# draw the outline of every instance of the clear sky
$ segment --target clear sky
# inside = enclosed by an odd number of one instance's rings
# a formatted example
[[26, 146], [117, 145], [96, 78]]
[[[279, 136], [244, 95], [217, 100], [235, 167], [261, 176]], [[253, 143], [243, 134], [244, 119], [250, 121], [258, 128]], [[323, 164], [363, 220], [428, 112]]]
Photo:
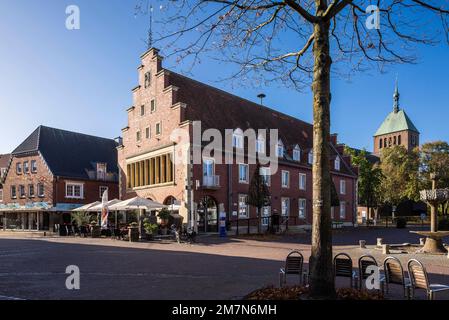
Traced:
[[[10, 152], [40, 124], [111, 138], [119, 136], [127, 121], [126, 109], [132, 104], [131, 90], [137, 83], [137, 69], [140, 54], [146, 50], [145, 40], [148, 25], [146, 16], [134, 16], [136, 0], [0, 0], [0, 153]], [[401, 95], [401, 104], [421, 132], [421, 142], [433, 140], [449, 140], [449, 46], [444, 44], [436, 47], [418, 48], [419, 63], [414, 65], [401, 65], [390, 68], [389, 72], [381, 75], [376, 71], [360, 74], [348, 81], [335, 79], [332, 84], [332, 132], [339, 132], [339, 140], [352, 146], [372, 150], [372, 136], [385, 117], [392, 110], [395, 76], [399, 73], [399, 87]], [[195, 78], [251, 100], [257, 101], [256, 95], [262, 91], [268, 95], [264, 103], [276, 109], [309, 122], [312, 120], [311, 92], [297, 92], [277, 86], [254, 89], [233, 86], [216, 80], [221, 76], [226, 76], [227, 67], [205, 59], [192, 73]], [[66, 6], [77, 4], [81, 10], [81, 30], [70, 31], [65, 28]], [[164, 65], [175, 70], [180, 70], [174, 61], [167, 60]]]

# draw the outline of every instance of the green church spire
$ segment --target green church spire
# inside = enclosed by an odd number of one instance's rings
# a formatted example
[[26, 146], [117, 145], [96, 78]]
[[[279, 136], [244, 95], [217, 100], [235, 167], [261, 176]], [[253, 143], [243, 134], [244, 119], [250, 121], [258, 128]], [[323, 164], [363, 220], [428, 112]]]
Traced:
[[400, 109], [399, 106], [399, 100], [400, 96], [398, 88], [398, 78], [396, 77], [395, 87], [395, 91], [393, 96], [394, 100], [394, 107], [393, 109], [394, 113], [398, 113]]

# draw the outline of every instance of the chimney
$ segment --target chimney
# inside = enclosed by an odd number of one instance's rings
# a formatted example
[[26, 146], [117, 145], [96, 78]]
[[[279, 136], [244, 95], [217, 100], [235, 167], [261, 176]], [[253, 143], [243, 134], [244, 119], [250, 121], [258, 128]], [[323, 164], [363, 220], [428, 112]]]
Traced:
[[335, 147], [338, 143], [338, 134], [336, 133], [334, 133], [330, 135], [330, 141]]

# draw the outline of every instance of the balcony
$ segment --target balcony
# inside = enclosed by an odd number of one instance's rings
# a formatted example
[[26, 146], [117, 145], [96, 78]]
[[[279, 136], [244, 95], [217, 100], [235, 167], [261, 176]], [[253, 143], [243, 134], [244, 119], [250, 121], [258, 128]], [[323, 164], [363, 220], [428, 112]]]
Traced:
[[210, 189], [215, 190], [219, 188], [220, 188], [220, 177], [215, 175], [211, 175], [213, 176], [203, 176], [203, 183], [202, 185], [203, 189]]

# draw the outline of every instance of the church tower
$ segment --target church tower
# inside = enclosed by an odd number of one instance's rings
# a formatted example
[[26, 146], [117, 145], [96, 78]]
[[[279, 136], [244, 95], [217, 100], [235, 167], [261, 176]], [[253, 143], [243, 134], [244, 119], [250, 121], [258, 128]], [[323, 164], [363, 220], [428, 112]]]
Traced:
[[391, 147], [395, 145], [402, 145], [409, 151], [419, 146], [419, 132], [403, 109], [400, 108], [399, 101], [400, 96], [398, 88], [398, 83], [396, 79], [394, 95], [393, 111], [388, 115], [374, 135], [374, 153], [379, 156], [382, 150], [382, 149]]

